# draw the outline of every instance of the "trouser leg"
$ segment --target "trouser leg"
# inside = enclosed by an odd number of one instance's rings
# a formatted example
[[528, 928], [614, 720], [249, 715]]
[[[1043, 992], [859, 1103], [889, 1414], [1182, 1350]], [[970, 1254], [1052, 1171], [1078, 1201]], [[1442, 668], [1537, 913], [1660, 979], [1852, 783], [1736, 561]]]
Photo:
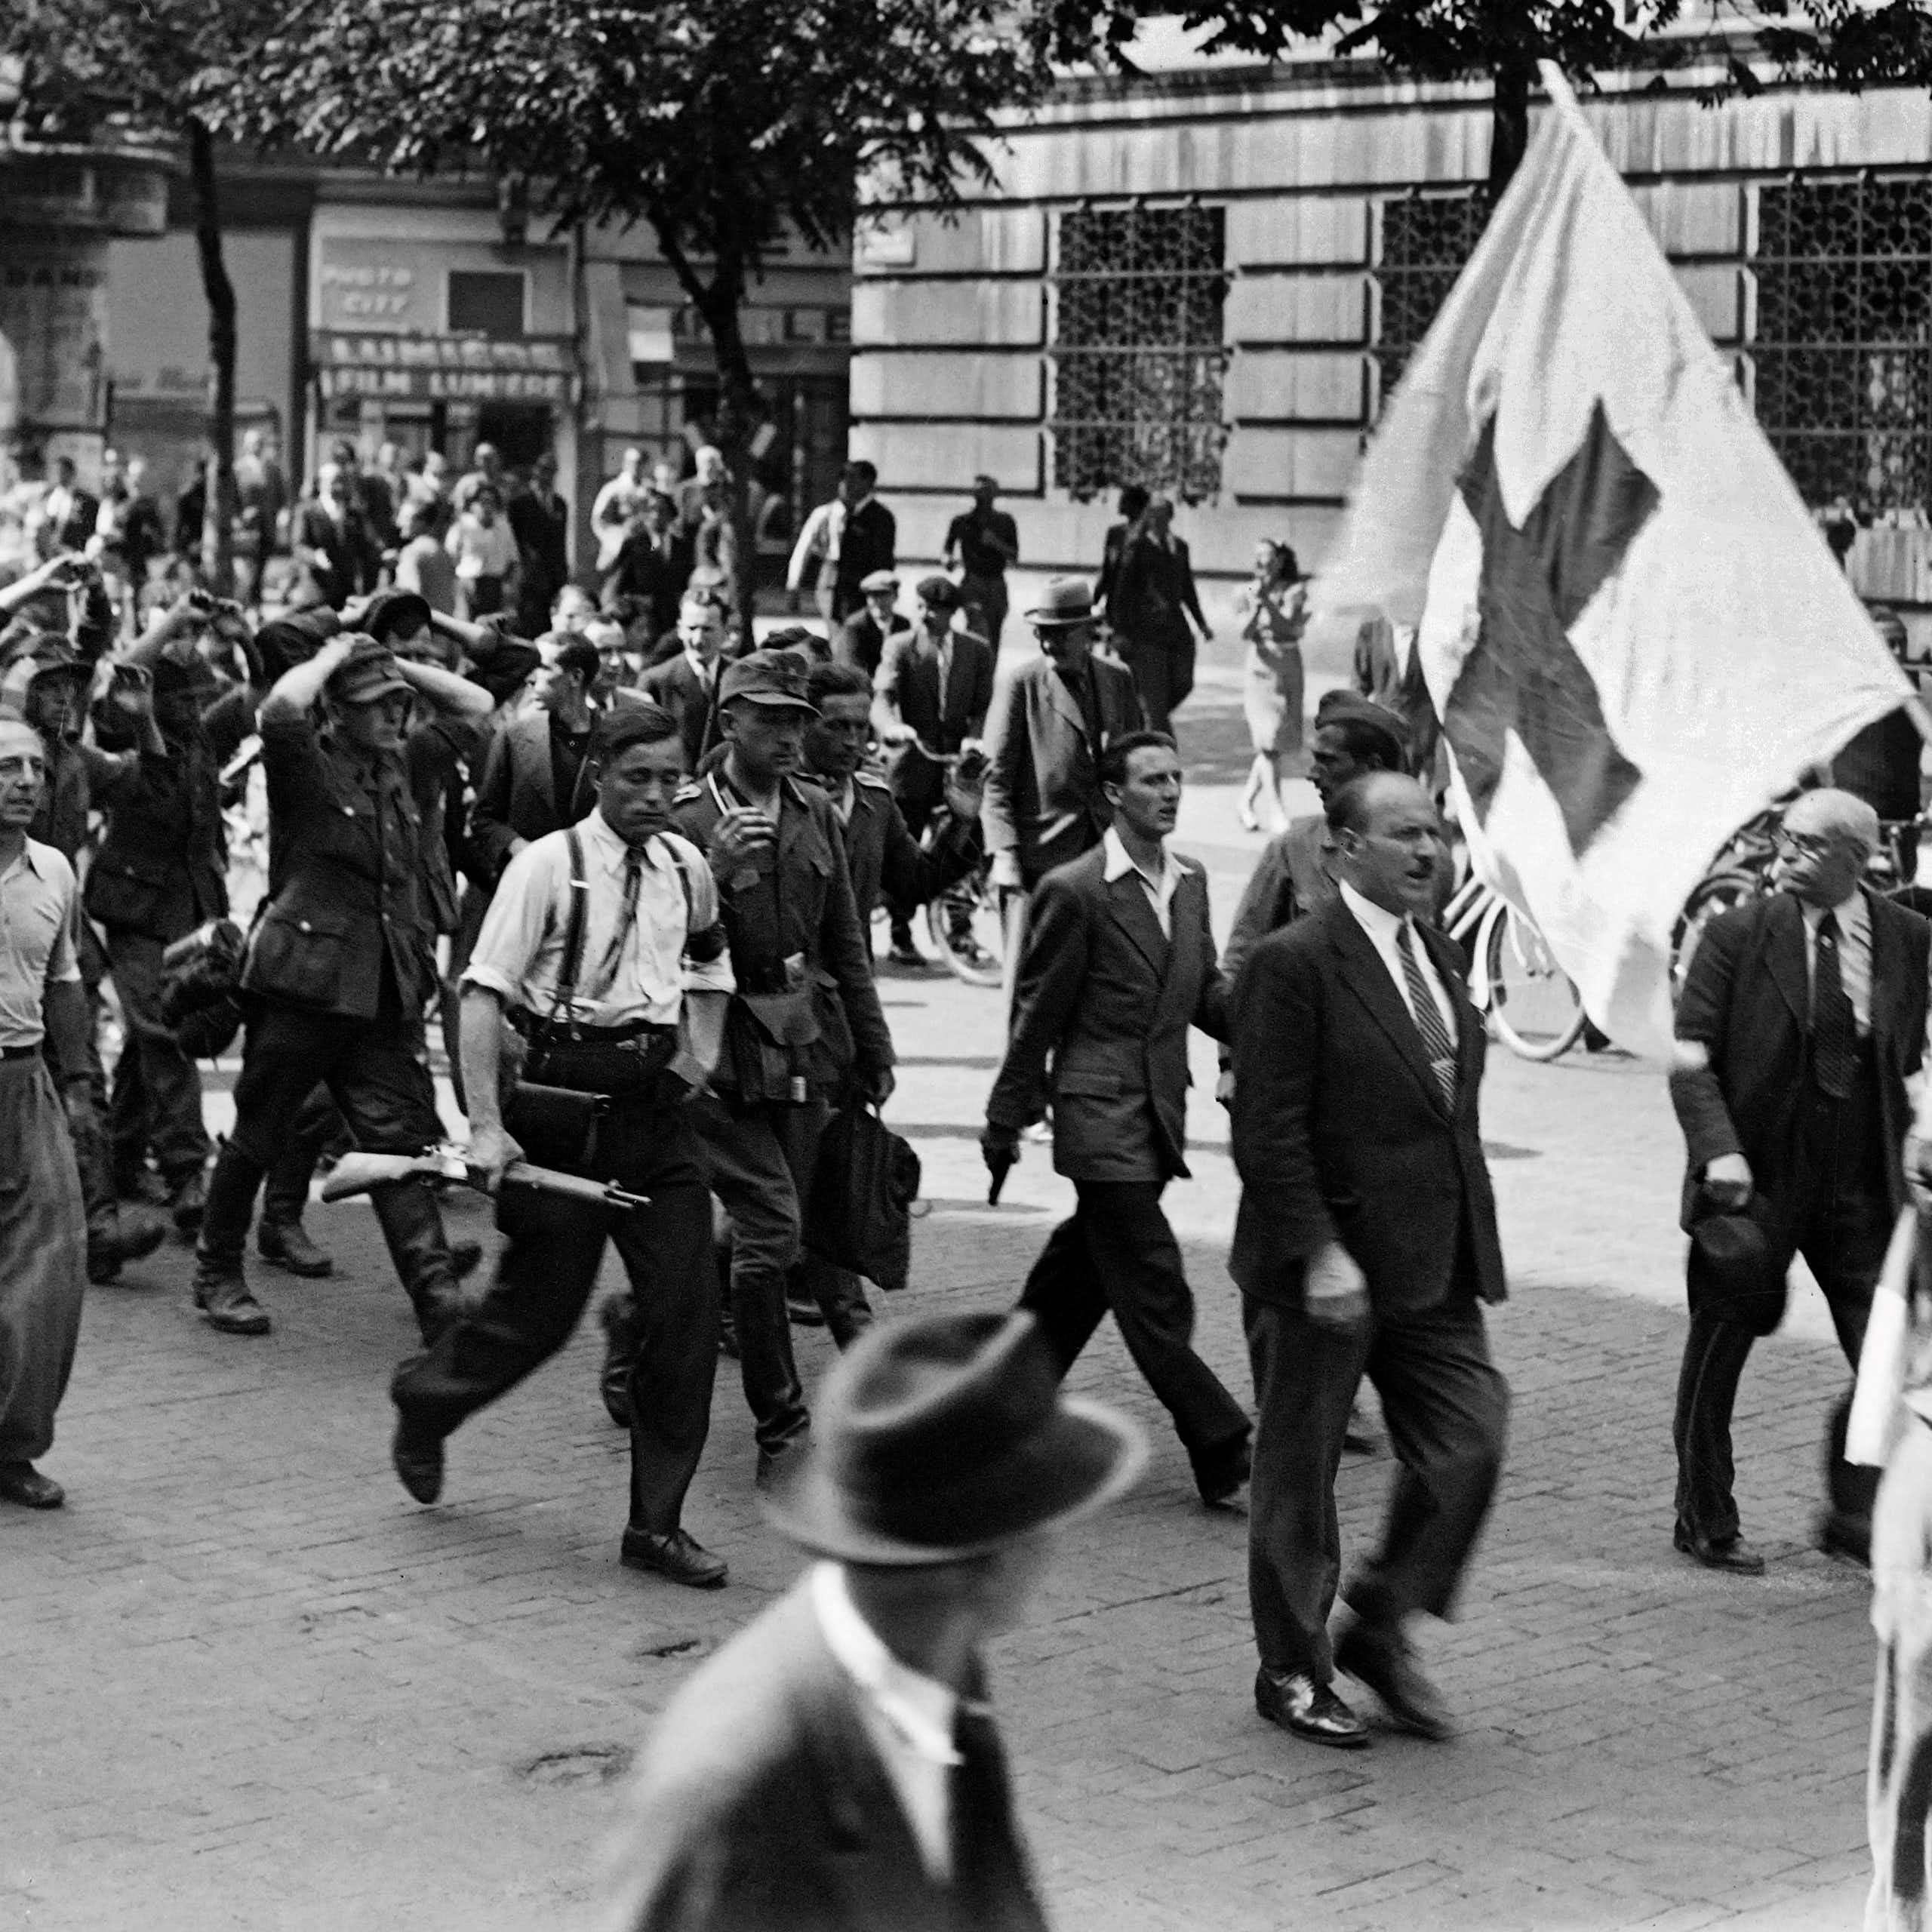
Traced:
[[1084, 1198], [1075, 1214], [1055, 1227], [1029, 1272], [1017, 1306], [1034, 1317], [1063, 1378], [1071, 1369], [1107, 1312], [1107, 1296], [1097, 1274], [1085, 1237]]
[[295, 1121], [306, 1099], [334, 1062], [347, 1022], [265, 1004], [250, 1018], [245, 1038], [242, 1070], [235, 1089], [235, 1124], [215, 1164], [198, 1245], [202, 1263], [238, 1269], [258, 1189], [286, 1147]]
[[263, 1197], [262, 1219], [264, 1225], [290, 1226], [300, 1223], [305, 1211], [314, 1174], [326, 1146], [345, 1127], [340, 1113], [326, 1084], [319, 1083], [306, 1097], [296, 1115], [281, 1153], [269, 1174]]
[[[861, 1278], [851, 1271], [803, 1251], [793, 1272], [793, 1286], [816, 1301], [835, 1345], [842, 1351], [873, 1324], [874, 1316]], [[817, 1169], [819, 1147], [829, 1118], [829, 1109], [820, 1102], [777, 1110], [776, 1124], [796, 1197], [801, 1204], [809, 1198]]]
[[[381, 1020], [362, 1026], [326, 1075], [331, 1094], [346, 1119], [358, 1148], [368, 1151], [415, 1154], [442, 1138], [420, 1016], [406, 1014], [394, 1022]], [[398, 1274], [408, 1295], [426, 1341], [432, 1340], [461, 1302], [438, 1201], [429, 1187], [414, 1180], [376, 1187], [370, 1196]]]
[[528, 1188], [512, 1188], [499, 1195], [496, 1223], [505, 1238], [492, 1285], [482, 1300], [444, 1331], [424, 1353], [403, 1363], [392, 1382], [392, 1396], [408, 1427], [441, 1440], [470, 1416], [508, 1391], [561, 1348], [571, 1335], [592, 1291], [614, 1214], [608, 1209]]
[[118, 1157], [137, 1167], [151, 1142], [157, 1167], [171, 1183], [200, 1171], [207, 1161], [210, 1143], [203, 1121], [201, 1083], [197, 1065], [183, 1052], [161, 1014], [162, 942], [122, 928], [110, 928], [107, 935], [109, 963], [120, 999], [125, 1034], [122, 1065], [133, 1060], [132, 1076], [125, 1084], [117, 1068], [114, 1133]]
[[693, 1178], [676, 1183], [651, 1181], [650, 1208], [615, 1217], [612, 1234], [634, 1285], [637, 1343], [628, 1389], [632, 1448], [629, 1527], [651, 1534], [666, 1534], [678, 1527], [685, 1496], [700, 1462], [708, 1432], [718, 1352], [718, 1279], [712, 1251], [709, 1199], [693, 1163]]
[[1105, 1295], [1131, 1358], [1168, 1413], [1198, 1472], [1222, 1463], [1250, 1433], [1244, 1410], [1192, 1346], [1195, 1310], [1179, 1247], [1159, 1204], [1162, 1188], [1156, 1183], [1077, 1183], [1080, 1226], [1093, 1275]]
[[1678, 1470], [1675, 1499], [1677, 1533], [1680, 1541], [1705, 1540], [1722, 1546], [1737, 1537], [1740, 1526], [1733, 1492], [1734, 1471], [1730, 1423], [1738, 1384], [1756, 1335], [1749, 1326], [1725, 1319], [1708, 1307], [1692, 1312], [1686, 1338], [1678, 1386], [1674, 1429]]
[[1878, 1644], [1878, 1663], [1867, 1783], [1868, 1828], [1875, 1871], [1864, 1921], [1868, 1932], [1919, 1932], [1924, 1923], [1928, 1887], [1927, 1827], [1932, 1819], [1932, 1429], [1914, 1417], [1891, 1457], [1878, 1493], [1872, 1522], [1872, 1621]]
[[1369, 1327], [1344, 1334], [1310, 1323], [1299, 1308], [1279, 1307], [1244, 1297], [1242, 1310], [1258, 1407], [1249, 1501], [1249, 1583], [1251, 1614], [1260, 1663], [1272, 1672], [1305, 1672], [1324, 1683], [1333, 1677], [1333, 1651], [1327, 1628], [1340, 1574], [1340, 1540], [1334, 1491], [1349, 1411], [1369, 1346]]
[[1167, 648], [1157, 643], [1140, 643], [1126, 639], [1121, 654], [1134, 673], [1146, 714], [1148, 728], [1164, 733], [1171, 730], [1169, 675], [1170, 660]]
[[1508, 1386], [1491, 1361], [1480, 1306], [1472, 1296], [1457, 1293], [1435, 1309], [1377, 1322], [1365, 1367], [1381, 1401], [1398, 1466], [1379, 1549], [1361, 1567], [1345, 1593], [1350, 1606], [1367, 1622], [1396, 1627], [1414, 1611], [1445, 1618], [1493, 1499], [1506, 1442], [1509, 1400]]
[[744, 1389], [761, 1449], [779, 1451], [808, 1430], [809, 1417], [792, 1349], [785, 1294], [786, 1274], [798, 1255], [800, 1206], [774, 1121], [776, 1107], [735, 1106], [711, 1096], [691, 1103], [694, 1125], [703, 1143], [709, 1183], [732, 1220], [733, 1247], [730, 1291]]
[[[1801, 1244], [1801, 1249], [1825, 1296], [1838, 1341], [1855, 1377], [1876, 1286], [1891, 1230], [1892, 1218], [1883, 1194], [1874, 1189], [1841, 1196], [1834, 1202], [1827, 1223]], [[1829, 1513], [1827, 1531], [1837, 1546], [1853, 1550], [1867, 1542], [1878, 1472], [1848, 1463], [1843, 1454], [1853, 1392], [1849, 1387], [1835, 1404], [1827, 1429], [1824, 1457]]]

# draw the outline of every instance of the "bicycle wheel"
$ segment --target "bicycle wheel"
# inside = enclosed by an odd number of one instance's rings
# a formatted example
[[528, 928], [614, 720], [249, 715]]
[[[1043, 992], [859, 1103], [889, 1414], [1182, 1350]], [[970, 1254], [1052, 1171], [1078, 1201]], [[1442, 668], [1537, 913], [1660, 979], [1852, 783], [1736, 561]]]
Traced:
[[1764, 884], [1755, 875], [1743, 872], [1727, 872], [1706, 878], [1692, 892], [1674, 931], [1671, 972], [1671, 989], [1673, 1004], [1679, 995], [1703, 931], [1713, 918], [1759, 895]]
[[1578, 991], [1554, 958], [1540, 932], [1506, 903], [1499, 903], [1488, 918], [1480, 943], [1480, 955], [1486, 958], [1489, 989], [1489, 1017], [1496, 1034], [1518, 1056], [1534, 1062], [1550, 1062], [1568, 1050], [1581, 1036], [1588, 1022]]
[[990, 866], [984, 863], [925, 907], [926, 928], [936, 951], [957, 977], [968, 985], [998, 988], [1002, 982], [1004, 951], [1004, 929], [999, 893], [989, 884]]

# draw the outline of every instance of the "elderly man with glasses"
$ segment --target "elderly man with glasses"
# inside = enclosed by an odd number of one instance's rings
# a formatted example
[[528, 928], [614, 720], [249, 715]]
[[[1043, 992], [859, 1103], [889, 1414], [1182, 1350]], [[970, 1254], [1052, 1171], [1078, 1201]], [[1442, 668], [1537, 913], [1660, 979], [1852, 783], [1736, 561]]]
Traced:
[[[1690, 1315], [1676, 1408], [1676, 1547], [1705, 1566], [1755, 1576], [1764, 1560], [1741, 1536], [1734, 1491], [1730, 1417], [1751, 1344], [1782, 1318], [1789, 1262], [1801, 1253], [1824, 1294], [1841, 1346], [1855, 1367], [1890, 1230], [1906, 1195], [1901, 1153], [1912, 1113], [1905, 1084], [1924, 1058], [1932, 926], [1860, 882], [1881, 835], [1872, 808], [1848, 792], [1823, 789], [1801, 795], [1784, 814], [1773, 893], [1724, 914], [1708, 928], [1694, 955], [1677, 1009], [1671, 1094], [1687, 1143], [1682, 1223], [1692, 1238], [1687, 1272]], [[1820, 1530], [1823, 1547], [1863, 1559], [1867, 1553], [1874, 1472], [1853, 1468], [1842, 1456], [1846, 1402], [1832, 1420], [1829, 1505]]]

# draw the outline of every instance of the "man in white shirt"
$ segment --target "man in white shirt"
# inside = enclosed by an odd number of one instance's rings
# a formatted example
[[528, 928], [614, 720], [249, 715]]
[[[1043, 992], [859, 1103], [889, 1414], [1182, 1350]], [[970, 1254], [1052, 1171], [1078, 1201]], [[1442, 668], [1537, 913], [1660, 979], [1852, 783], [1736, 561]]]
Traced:
[[57, 850], [26, 837], [46, 777], [46, 755], [38, 731], [19, 719], [0, 718], [0, 1500], [41, 1510], [60, 1506], [64, 1491], [33, 1466], [52, 1444], [55, 1414], [66, 1387], [77, 1345], [85, 1282], [86, 1218], [68, 1122], [42, 1046], [51, 1035], [63, 1076], [67, 1111], [91, 1108], [87, 1047], [91, 1023], [75, 949], [76, 889], [73, 870]]
[[1055, 1169], [1075, 1182], [1077, 1211], [1055, 1229], [1030, 1273], [1020, 1306], [1035, 1315], [1064, 1374], [1110, 1309], [1135, 1363], [1172, 1417], [1202, 1500], [1211, 1506], [1230, 1501], [1248, 1474], [1250, 1426], [1243, 1409], [1191, 1346], [1195, 1307], [1177, 1243], [1160, 1204], [1168, 1182], [1184, 1177], [1189, 1028], [1225, 1037], [1228, 987], [1217, 961], [1204, 869], [1168, 849], [1182, 792], [1182, 771], [1171, 738], [1142, 731], [1115, 739], [1100, 753], [1097, 772], [1112, 820], [1100, 845], [1045, 875], [1037, 888], [1017, 978], [1008, 1050], [988, 1100], [982, 1148], [989, 1169], [1000, 1175], [1018, 1158], [1020, 1135], [1051, 1106]]
[[543, 1145], [535, 1094], [522, 1096], [530, 1158], [649, 1196], [648, 1206], [614, 1211], [513, 1185], [500, 1194], [497, 1220], [507, 1240], [488, 1296], [395, 1374], [394, 1465], [411, 1496], [429, 1504], [441, 1494], [445, 1438], [563, 1346], [590, 1298], [607, 1238], [614, 1241], [637, 1292], [636, 1349], [628, 1392], [632, 1449], [630, 1511], [620, 1552], [625, 1564], [694, 1587], [721, 1587], [728, 1568], [681, 1527], [681, 1507], [708, 1432], [720, 1310], [705, 1174], [687, 1100], [714, 1063], [732, 979], [715, 888], [702, 854], [671, 829], [670, 808], [686, 768], [675, 721], [657, 706], [641, 703], [601, 713], [592, 737], [599, 804], [580, 826], [546, 835], [516, 854], [506, 866], [462, 980], [461, 1055], [471, 1116], [470, 1167], [491, 1192], [526, 1150], [506, 1128], [499, 1088], [506, 1025], [528, 1042], [522, 1081], [605, 1097], [591, 1145], [553, 1115]]
[[1060, 1396], [1054, 1355], [1029, 1316], [984, 1314], [915, 1316], [870, 1331], [835, 1368], [820, 1398], [815, 1448], [770, 1511], [783, 1533], [820, 1559], [793, 1589], [691, 1678], [659, 1720], [630, 1809], [608, 1926], [636, 1932], [1044, 1932], [987, 1698], [982, 1654], [988, 1641], [1018, 1623], [1060, 1525], [1124, 1491], [1145, 1458], [1137, 1429], [1100, 1405]]
[[[1368, 1733], [1332, 1682], [1338, 1669], [1374, 1692], [1398, 1726], [1428, 1738], [1445, 1737], [1449, 1721], [1414, 1660], [1407, 1625], [1419, 1616], [1447, 1617], [1494, 1495], [1506, 1433], [1509, 1390], [1491, 1359], [1480, 1302], [1503, 1300], [1506, 1287], [1477, 1107], [1485, 1041], [1452, 944], [1431, 924], [1442, 833], [1432, 803], [1414, 779], [1377, 772], [1344, 784], [1327, 801], [1337, 897], [1260, 940], [1249, 957], [1233, 998], [1232, 1151], [1243, 1187], [1229, 1269], [1240, 1290], [1258, 1408], [1250, 1511], [1250, 1592], [1260, 1665], [1254, 1692], [1260, 1714], [1298, 1737], [1331, 1747], [1361, 1747]], [[1352, 1617], [1337, 1637], [1329, 1631], [1342, 1563], [1334, 1487], [1353, 1400], [1364, 1373], [1380, 1395], [1398, 1468], [1380, 1546], [1358, 1567], [1344, 1593]]]

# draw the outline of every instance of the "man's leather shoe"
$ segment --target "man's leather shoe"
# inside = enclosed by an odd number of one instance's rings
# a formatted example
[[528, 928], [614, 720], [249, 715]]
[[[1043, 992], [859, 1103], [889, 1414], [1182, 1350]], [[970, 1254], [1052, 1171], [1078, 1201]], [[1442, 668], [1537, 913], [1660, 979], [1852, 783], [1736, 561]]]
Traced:
[[654, 1534], [626, 1527], [622, 1540], [620, 1560], [626, 1567], [651, 1572], [686, 1586], [702, 1589], [721, 1589], [728, 1580], [728, 1567], [724, 1561], [707, 1552], [682, 1527], [663, 1534]]
[[113, 1232], [88, 1241], [86, 1269], [90, 1283], [98, 1284], [115, 1281], [127, 1262], [141, 1260], [154, 1252], [167, 1237], [168, 1224], [160, 1216], [146, 1209], [131, 1205], [116, 1213]]
[[207, 1170], [198, 1167], [179, 1178], [172, 1186], [168, 1201], [169, 1211], [177, 1230], [189, 1235], [198, 1231], [204, 1217], [207, 1198]]
[[1194, 1472], [1198, 1493], [1204, 1504], [1210, 1507], [1224, 1507], [1232, 1503], [1251, 1474], [1251, 1439], [1244, 1435], [1232, 1444], [1194, 1462]]
[[193, 1285], [194, 1303], [211, 1327], [220, 1332], [245, 1336], [264, 1335], [271, 1331], [271, 1318], [251, 1293], [238, 1264], [231, 1267], [203, 1263], [198, 1265]]
[[398, 1420], [392, 1441], [392, 1463], [403, 1486], [414, 1500], [427, 1506], [439, 1499], [445, 1472], [442, 1440], [420, 1430], [412, 1429], [407, 1420]]
[[1361, 1720], [1329, 1684], [1318, 1682], [1306, 1673], [1273, 1672], [1264, 1667], [1257, 1672], [1254, 1689], [1257, 1710], [1268, 1721], [1306, 1740], [1339, 1749], [1359, 1749], [1369, 1744], [1369, 1735]]
[[257, 1239], [257, 1251], [263, 1259], [304, 1278], [322, 1278], [332, 1274], [333, 1259], [311, 1240], [299, 1221], [280, 1223], [264, 1220], [259, 1226]]
[[451, 1242], [449, 1249], [453, 1272], [456, 1280], [462, 1281], [474, 1272], [481, 1263], [484, 1252], [482, 1244], [472, 1239]]
[[1721, 1540], [1693, 1536], [1679, 1527], [1674, 1535], [1675, 1547], [1705, 1567], [1746, 1576], [1763, 1575], [1766, 1567], [1764, 1556], [1740, 1536]]
[[64, 1501], [64, 1491], [60, 1484], [41, 1474], [26, 1460], [0, 1463], [0, 1500], [32, 1509], [48, 1510], [60, 1507]]
[[1452, 1726], [1437, 1692], [1419, 1668], [1405, 1640], [1399, 1634], [1358, 1623], [1343, 1637], [1335, 1648], [1335, 1666], [1372, 1690], [1400, 1729], [1438, 1742], [1451, 1736]]

